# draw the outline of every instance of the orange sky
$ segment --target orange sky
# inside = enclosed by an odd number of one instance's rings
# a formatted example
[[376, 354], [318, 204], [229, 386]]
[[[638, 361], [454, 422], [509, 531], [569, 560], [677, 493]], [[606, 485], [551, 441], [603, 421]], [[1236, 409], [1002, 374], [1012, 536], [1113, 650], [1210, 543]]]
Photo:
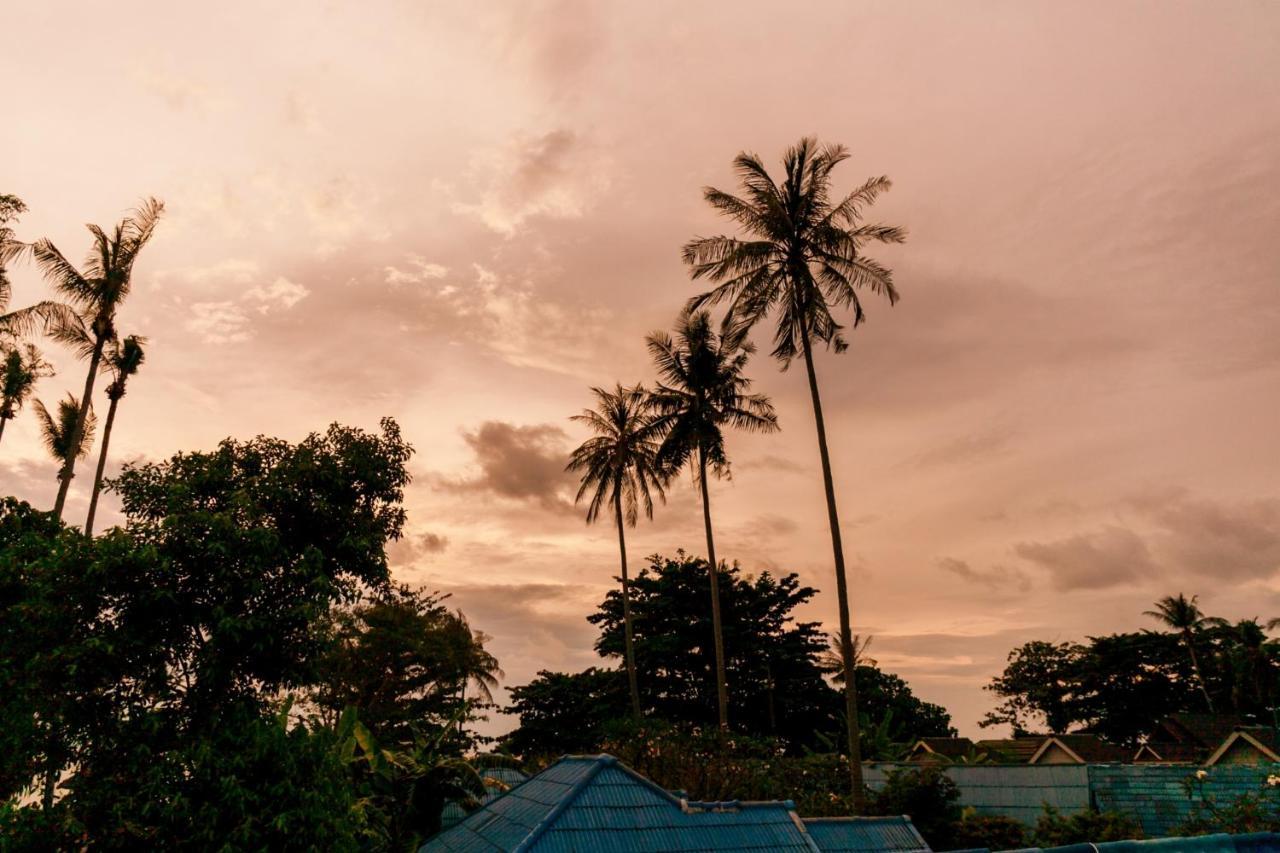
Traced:
[[[117, 460], [151, 458], [261, 433], [297, 438], [334, 420], [370, 427], [392, 414], [416, 447], [408, 539], [394, 549], [397, 577], [446, 590], [486, 633], [513, 685], [542, 668], [580, 668], [594, 662], [586, 616], [616, 573], [616, 541], [609, 527], [585, 528], [560, 471], [590, 385], [650, 378], [642, 335], [670, 323], [691, 286], [678, 256], [685, 239], [726, 229], [699, 198], [702, 184], [731, 187], [730, 157], [747, 147], [773, 163], [803, 133], [850, 145], [855, 157], [837, 172], [838, 189], [882, 173], [896, 181], [874, 217], [910, 229], [909, 243], [876, 255], [895, 269], [904, 300], [894, 308], [875, 303], [845, 356], [820, 358], [842, 516], [855, 567], [854, 616], [880, 663], [950, 710], [966, 735], [991, 703], [981, 687], [1016, 643], [1144, 627], [1140, 613], [1156, 596], [1184, 590], [1224, 617], [1280, 616], [1280, 396], [1280, 157], [1280, 6], [1233, 2], [927, 3], [271, 3], [224, 2], [211, 14], [189, 4], [25, 2], [6, 8], [5, 123], [0, 135], [0, 189], [27, 200], [19, 237], [48, 236], [75, 258], [88, 247], [82, 222], [113, 222], [144, 194], [164, 198], [170, 212], [141, 261], [119, 327], [151, 338], [150, 358], [122, 403], [113, 445]], [[751, 570], [793, 570], [824, 591], [808, 615], [834, 621], [829, 543], [804, 376], [757, 357], [752, 374], [779, 407], [781, 435], [729, 438], [736, 476], [713, 487], [720, 553]], [[0, 456], [2, 487], [50, 503], [55, 479], [26, 414], [7, 429]], [[630, 536], [631, 554], [703, 549], [695, 494], [682, 482], [656, 520]], [[60, 373], [37, 392], [49, 402], [83, 383], [81, 368], [57, 352]], [[45, 292], [31, 269], [12, 270], [18, 305]], [[71, 519], [85, 506], [87, 470], [72, 489]]]

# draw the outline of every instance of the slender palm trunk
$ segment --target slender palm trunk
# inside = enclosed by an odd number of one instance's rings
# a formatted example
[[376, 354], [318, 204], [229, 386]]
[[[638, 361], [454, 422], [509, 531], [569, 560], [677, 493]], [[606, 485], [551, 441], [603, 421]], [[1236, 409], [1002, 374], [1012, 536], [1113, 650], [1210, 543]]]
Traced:
[[119, 400], [119, 396], [112, 396], [108, 413], [105, 424], [99, 458], [95, 474], [95, 478], [85, 528], [85, 536], [92, 536], [97, 504], [100, 493], [113, 423]]
[[865, 812], [865, 794], [861, 762], [860, 739], [856, 692], [856, 665], [852, 641], [851, 622], [844, 557], [823, 415], [810, 341], [807, 334], [802, 336], [804, 357], [812, 399], [823, 474], [834, 560], [839, 612], [841, 655], [845, 673], [845, 706], [847, 721], [847, 733], [853, 804], [855, 815]]
[[77, 455], [74, 451], [79, 445], [88, 414], [96, 375], [100, 362], [105, 339], [99, 336], [94, 348], [82, 398], [81, 398], [79, 415], [68, 446], [73, 449], [68, 455], [59, 474], [59, 488], [53, 512], [56, 519], [61, 520], [71, 480], [74, 476], [74, 469]]
[[626, 553], [624, 526], [621, 504], [621, 494], [615, 496], [615, 510], [619, 539], [622, 585], [624, 629], [625, 659], [633, 717], [638, 722], [642, 715], [635, 662], [629, 580]]
[[722, 740], [728, 729], [728, 707], [725, 659], [718, 578], [718, 564], [715, 551], [709, 503], [709, 492], [707, 478], [707, 467], [704, 453], [701, 445], [698, 450], [699, 476], [701, 487], [705, 532], [708, 553], [715, 657], [718, 722]]
[[1183, 640], [1187, 647], [1194, 674], [1207, 706], [1209, 713], [1214, 713], [1214, 709], [1212, 700], [1203, 677], [1193, 643], [1193, 638], [1190, 630], [1184, 630], [1183, 635]]
[[0, 440], [2, 440], [5, 427], [10, 417], [4, 415], [0, 415]]

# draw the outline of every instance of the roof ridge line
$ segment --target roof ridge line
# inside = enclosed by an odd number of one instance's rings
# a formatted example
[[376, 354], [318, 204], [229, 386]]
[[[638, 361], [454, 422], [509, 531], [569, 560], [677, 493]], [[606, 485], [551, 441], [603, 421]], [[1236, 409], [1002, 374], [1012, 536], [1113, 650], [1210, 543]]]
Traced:
[[553, 807], [530, 831], [521, 842], [512, 849], [512, 853], [523, 853], [530, 850], [552, 824], [582, 792], [585, 788], [599, 773], [605, 766], [622, 765], [616, 757], [604, 753], [594, 756], [563, 756], [560, 761], [568, 759], [589, 759], [591, 763], [590, 768]]

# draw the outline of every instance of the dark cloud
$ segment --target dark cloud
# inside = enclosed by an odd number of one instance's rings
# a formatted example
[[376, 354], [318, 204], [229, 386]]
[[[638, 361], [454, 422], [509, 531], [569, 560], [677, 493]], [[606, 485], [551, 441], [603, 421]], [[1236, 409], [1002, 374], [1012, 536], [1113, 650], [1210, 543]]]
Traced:
[[1174, 567], [1193, 575], [1236, 580], [1268, 578], [1280, 573], [1280, 499], [1260, 499], [1232, 502], [1220, 502], [1190, 495], [1185, 489], [1168, 489], [1135, 496], [1128, 501], [1129, 506], [1158, 528], [1154, 539], [1158, 554]]
[[449, 544], [449, 539], [445, 536], [430, 531], [420, 533], [409, 533], [403, 536], [398, 540], [388, 543], [386, 548], [388, 559], [393, 566], [405, 565], [427, 556], [439, 554], [445, 551]]
[[507, 422], [487, 421], [474, 431], [464, 432], [464, 439], [473, 453], [480, 472], [474, 477], [449, 483], [450, 487], [461, 490], [485, 492], [503, 498], [536, 505], [544, 509], [559, 512], [573, 511], [571, 489], [574, 479], [565, 469], [569, 453], [567, 436], [561, 428], [552, 424], [518, 426]]
[[1021, 542], [1013, 548], [1017, 555], [1047, 570], [1053, 586], [1058, 590], [1100, 589], [1134, 581], [1156, 573], [1156, 565], [1144, 539], [1128, 528], [1109, 525], [1097, 531], [1048, 542]]
[[945, 557], [938, 560], [938, 567], [968, 582], [994, 591], [1009, 592], [1027, 592], [1032, 584], [1023, 570], [1002, 565], [994, 565], [985, 570], [976, 570], [966, 561], [950, 557]]

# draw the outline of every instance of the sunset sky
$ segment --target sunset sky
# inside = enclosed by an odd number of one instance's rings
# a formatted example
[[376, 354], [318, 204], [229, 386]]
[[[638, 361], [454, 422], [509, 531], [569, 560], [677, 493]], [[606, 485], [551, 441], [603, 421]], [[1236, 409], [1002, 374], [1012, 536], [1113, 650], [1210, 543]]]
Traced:
[[[652, 379], [643, 335], [670, 325], [693, 285], [678, 252], [688, 238], [731, 230], [701, 200], [702, 185], [732, 189], [731, 157], [747, 148], [775, 168], [785, 147], [807, 133], [851, 147], [836, 189], [885, 173], [895, 184], [870, 217], [909, 229], [908, 243], [872, 253], [894, 271], [904, 298], [893, 308], [875, 299], [847, 354], [818, 358], [859, 631], [876, 635], [871, 655], [926, 699], [944, 704], [967, 735], [993, 702], [981, 688], [1017, 643], [1155, 626], [1140, 613], [1164, 593], [1198, 593], [1205, 610], [1231, 618], [1280, 616], [1280, 7], [1274, 2], [691, 3], [683, 2], [228, 2], [211, 5], [123, 3], [13, 2], [5, 8], [0, 187], [29, 204], [17, 236], [50, 238], [73, 259], [89, 248], [83, 222], [114, 223], [145, 195], [163, 198], [169, 211], [138, 265], [119, 330], [149, 337], [149, 358], [122, 402], [112, 446], [116, 462], [155, 458], [262, 433], [295, 439], [335, 421], [372, 428], [390, 414], [415, 446], [407, 538], [392, 549], [396, 578], [445, 591], [485, 633], [513, 686], [543, 668], [577, 670], [596, 662], [587, 615], [615, 581], [617, 538], [608, 524], [587, 528], [562, 466], [583, 432], [567, 418], [590, 403], [589, 386]], [[836, 624], [831, 557], [812, 416], [802, 369], [782, 373], [763, 351], [750, 367], [758, 390], [773, 396], [783, 429], [777, 436], [729, 436], [734, 479], [712, 484], [718, 551], [748, 571], [793, 571], [822, 591], [805, 616]], [[47, 506], [57, 486], [28, 410], [4, 432], [0, 487]], [[705, 550], [696, 493], [683, 479], [654, 519], [629, 535], [631, 555]], [[83, 384], [83, 368], [49, 344], [60, 370], [36, 392], [48, 403]], [[49, 293], [31, 266], [13, 267], [16, 306]], [[82, 522], [92, 467], [82, 462], [67, 517]]]

